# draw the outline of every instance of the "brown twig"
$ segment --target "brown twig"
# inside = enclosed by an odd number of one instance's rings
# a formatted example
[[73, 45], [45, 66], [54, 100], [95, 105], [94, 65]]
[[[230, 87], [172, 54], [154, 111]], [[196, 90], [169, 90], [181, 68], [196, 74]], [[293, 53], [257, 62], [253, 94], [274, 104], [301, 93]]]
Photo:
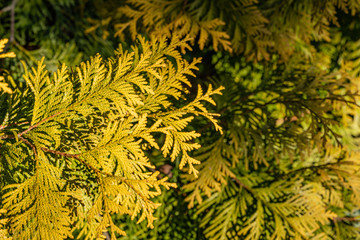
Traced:
[[79, 161], [90, 169], [94, 171], [94, 172], [98, 174], [102, 174], [110, 176], [112, 176], [111, 174], [105, 173], [96, 168], [89, 164], [87, 162], [80, 158], [80, 154], [72, 154], [58, 151], [49, 149], [44, 147], [42, 147], [41, 150], [43, 150], [45, 152], [54, 153], [52, 154], [58, 155], [69, 158], [73, 158]]
[[4, 129], [5, 128], [10, 126], [19, 125], [27, 124], [30, 122], [21, 122], [19, 123], [14, 123], [7, 125], [0, 125], [0, 130]]
[[[18, 134], [17, 135], [18, 138], [22, 137], [22, 136], [38, 126], [54, 117], [63, 113], [63, 111], [59, 111], [61, 112], [58, 112], [54, 114], [31, 126], [29, 128]], [[1, 139], [14, 138], [11, 135], [3, 135], [1, 136], [0, 137], [0, 141]]]
[[37, 151], [35, 145], [34, 145], [31, 143], [26, 139], [22, 137], [19, 137], [19, 139], [32, 148], [33, 151], [35, 156], [37, 156]]
[[48, 148], [42, 147], [41, 150], [43, 150], [43, 151], [51, 153], [65, 157], [72, 158], [79, 160], [80, 159], [79, 154], [72, 154], [58, 151], [49, 149]]
[[0, 137], [0, 141], [2, 139], [11, 139], [16, 138], [14, 136], [10, 135], [1, 135]]
[[181, 12], [182, 12], [183, 15], [185, 12], [188, 0], [184, 0]]
[[248, 192], [253, 193], [253, 190], [242, 182], [237, 178], [236, 177], [232, 177], [233, 180], [240, 186], [248, 191]]
[[15, 38], [14, 39], [15, 29], [15, 7], [17, 3], [18, 0], [13, 0], [11, 4], [8, 6], [0, 10], [0, 14], [6, 12], [10, 11], [10, 35], [9, 40], [5, 47], [3, 51], [5, 52], [9, 47], [12, 42], [13, 42]]
[[345, 221], [354, 222], [360, 222], [360, 219], [355, 217], [336, 217], [332, 219], [334, 220], [332, 221], [337, 222]]
[[8, 5], [10, 6], [4, 7], [4, 8], [0, 10], [0, 14], [10, 11], [11, 11], [12, 7], [12, 5]]
[[[319, 165], [316, 165], [308, 166], [296, 169], [293, 170], [279, 176], [280, 177], [283, 179], [288, 176], [294, 174], [301, 172], [303, 172], [309, 170], [316, 171], [320, 169], [331, 169], [331, 166], [337, 166], [341, 164], [342, 163], [344, 164], [346, 162], [344, 162], [332, 162], [323, 164]], [[350, 161], [346, 161], [347, 164], [351, 164], [351, 162]]]
[[[165, 164], [163, 165], [158, 168], [148, 168], [148, 170], [154, 173], [157, 171], [165, 175], [169, 178], [171, 178], [173, 174], [171, 170], [172, 170], [173, 167], [172, 166], [168, 164]], [[157, 177], [158, 180], [159, 178], [159, 180], [163, 178], [164, 177], [159, 174]]]
[[22, 132], [18, 134], [18, 137], [20, 137], [25, 134], [32, 130], [33, 129], [37, 127], [43, 123], [47, 121], [52, 118], [57, 117], [55, 116], [59, 115], [63, 113], [63, 111], [59, 111], [61, 112], [58, 112], [54, 114], [53, 115], [48, 117], [37, 123], [29, 127], [29, 128]]
[[107, 232], [103, 232], [104, 237], [105, 235], [106, 240], [111, 240], [111, 237], [109, 233]]

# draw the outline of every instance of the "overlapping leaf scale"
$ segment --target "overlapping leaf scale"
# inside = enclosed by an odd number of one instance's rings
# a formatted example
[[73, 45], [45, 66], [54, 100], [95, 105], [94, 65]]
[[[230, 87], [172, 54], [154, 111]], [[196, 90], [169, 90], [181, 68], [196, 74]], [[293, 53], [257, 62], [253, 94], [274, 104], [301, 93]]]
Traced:
[[[191, 43], [194, 43], [194, 39], [199, 36], [198, 44], [202, 50], [211, 35], [213, 42], [213, 46], [216, 51], [220, 45], [226, 50], [231, 52], [229, 37], [226, 32], [216, 29], [225, 23], [218, 18], [208, 20], [199, 18], [199, 14], [194, 11], [184, 11], [187, 7], [187, 6], [178, 1], [168, 1], [166, 2], [157, 0], [147, 1], [138, 1], [128, 0], [125, 5], [118, 9], [119, 12], [128, 18], [128, 21], [121, 23], [115, 25], [116, 32], [115, 36], [124, 37], [124, 31], [128, 28], [133, 39], [135, 39], [138, 33], [144, 30], [148, 33], [157, 37], [165, 36], [170, 37], [172, 32], [176, 32], [179, 36], [192, 39]], [[145, 29], [139, 29], [137, 25], [140, 21], [143, 25]], [[183, 52], [186, 47], [182, 47]], [[197, 4], [192, 4], [193, 6]]]
[[222, 185], [227, 184], [227, 177], [235, 177], [230, 168], [230, 164], [222, 154], [225, 143], [223, 138], [221, 138], [213, 144], [209, 146], [203, 148], [199, 150], [197, 158], [201, 163], [198, 169], [200, 173], [197, 179], [192, 175], [188, 175], [184, 177], [191, 181], [183, 187], [187, 191], [191, 191], [187, 197], [186, 196], [186, 201], [189, 201], [189, 208], [193, 207], [195, 203], [195, 199], [200, 205], [203, 201], [202, 193], [209, 197], [216, 191], [221, 191]]
[[14, 238], [19, 239], [62, 239], [68, 236], [72, 236], [70, 226], [71, 221], [69, 215], [69, 210], [64, 207], [68, 197], [60, 192], [60, 189], [64, 183], [60, 178], [61, 173], [59, 169], [49, 164], [45, 155], [40, 151], [38, 156], [35, 174], [22, 183], [18, 184], [9, 185], [4, 189], [12, 189], [4, 194], [4, 208], [8, 209], [8, 212], [11, 217], [10, 221]]
[[[190, 63], [183, 59], [176, 48], [186, 47], [187, 43], [176, 38], [167, 43], [167, 39], [147, 41], [139, 36], [140, 47], [132, 47], [132, 51], [125, 51], [120, 47], [115, 58], [104, 60], [98, 55], [83, 63], [71, 74], [64, 65], [51, 76], [45, 70], [43, 60], [38, 63], [37, 69], [33, 68], [31, 72], [26, 72], [24, 77], [34, 96], [32, 120], [27, 129], [19, 134], [18, 145], [13, 144], [16, 150], [5, 158], [12, 162], [11, 157], [22, 158], [33, 162], [29, 174], [20, 184], [7, 186], [8, 191], [4, 196], [4, 206], [9, 212], [10, 220], [19, 239], [65, 239], [76, 228], [82, 229], [80, 235], [88, 239], [99, 237], [109, 226], [113, 234], [125, 234], [112, 223], [111, 214], [129, 214], [133, 219], [139, 215], [138, 223], [146, 219], [150, 228], [155, 218], [153, 214], [158, 205], [149, 200], [161, 193], [161, 186], [168, 188], [177, 186], [167, 182], [167, 178], [158, 179], [159, 172], [153, 172], [148, 169], [153, 167], [145, 153], [145, 144], [160, 150], [173, 161], [180, 156], [180, 168], [189, 165], [189, 173], [197, 174], [194, 165], [200, 163], [189, 153], [201, 146], [195, 140], [200, 134], [188, 129], [188, 124], [198, 115], [204, 116], [215, 123], [214, 114], [208, 113], [204, 102], [214, 103], [211, 99], [212, 95], [221, 93], [221, 88], [213, 90], [210, 86], [205, 94], [199, 86], [199, 91], [193, 104], [188, 104], [181, 108], [174, 105], [172, 99], [184, 99], [190, 85], [188, 77], [192, 75], [200, 58]], [[154, 133], [166, 135], [164, 144], [154, 137]], [[84, 189], [80, 181], [86, 181], [88, 186]], [[69, 212], [67, 207], [71, 207], [78, 215]], [[74, 229], [70, 229], [69, 224], [76, 221]], [[93, 197], [86, 196], [86, 191], [91, 191]], [[45, 216], [52, 216], [53, 225]], [[19, 233], [19, 229], [29, 229]], [[70, 176], [68, 172], [73, 172], [74, 176]], [[176, 62], [168, 59], [174, 57]], [[87, 224], [85, 218], [90, 219]]]

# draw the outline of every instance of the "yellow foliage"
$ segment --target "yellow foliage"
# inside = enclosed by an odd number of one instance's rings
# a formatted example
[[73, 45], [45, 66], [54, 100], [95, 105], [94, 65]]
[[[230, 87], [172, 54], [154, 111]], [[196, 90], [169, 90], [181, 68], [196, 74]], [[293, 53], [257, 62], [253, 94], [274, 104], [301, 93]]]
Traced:
[[[168, 189], [177, 185], [167, 182], [167, 178], [158, 178], [159, 172], [148, 170], [155, 167], [147, 156], [146, 145], [159, 150], [172, 161], [180, 159], [180, 169], [187, 165], [189, 174], [198, 174], [194, 165], [201, 163], [191, 156], [191, 152], [201, 146], [193, 140], [201, 136], [195, 131], [186, 130], [188, 125], [196, 116], [203, 116], [212, 122], [217, 130], [222, 131], [215, 118], [219, 114], [209, 113], [203, 102], [215, 104], [211, 96], [221, 93], [222, 87], [215, 89], [210, 85], [205, 93], [199, 85], [197, 96], [191, 102], [184, 99], [191, 84], [187, 76], [193, 76], [200, 59], [195, 59], [190, 63], [182, 58], [177, 48], [188, 47], [188, 43], [175, 36], [170, 41], [164, 37], [147, 41], [142, 37], [137, 38], [140, 46], [133, 46], [131, 51], [125, 50], [120, 46], [114, 58], [104, 59], [98, 55], [81, 64], [71, 74], [68, 67], [64, 64], [51, 76], [45, 69], [44, 58], [29, 72], [25, 65], [24, 78], [33, 95], [33, 100], [29, 124], [25, 123], [24, 130], [16, 135], [17, 143], [12, 142], [13, 135], [2, 134], [1, 139], [7, 147], [2, 153], [9, 162], [9, 167], [31, 163], [30, 172], [23, 175], [21, 183], [5, 185], [2, 204], [9, 214], [9, 223], [13, 236], [17, 239], [64, 239], [72, 236], [73, 229], [81, 229], [79, 236], [89, 239], [99, 238], [104, 231], [110, 230], [112, 239], [116, 239], [116, 234], [125, 235], [124, 231], [115, 226], [112, 219], [113, 214], [127, 214], [133, 219], [138, 217], [137, 223], [147, 220], [148, 227], [152, 227], [155, 219], [153, 213], [159, 205], [150, 200], [162, 193], [161, 186]], [[183, 103], [179, 106], [174, 104], [172, 99], [182, 99]], [[154, 136], [164, 135], [164, 143]], [[176, 66], [169, 58], [175, 58]], [[6, 126], [1, 131], [8, 130]]]
[[[10, 237], [8, 237], [8, 233], [7, 229], [4, 229], [4, 226], [7, 224], [8, 220], [7, 218], [3, 218], [5, 219], [0, 219], [0, 240], [12, 240], [12, 238]], [[0, 216], [5, 213], [6, 213], [6, 210], [2, 209], [0, 209]]]
[[144, 27], [147, 33], [156, 37], [166, 36], [170, 37], [174, 32], [181, 37], [192, 39], [192, 43], [194, 43], [196, 37], [199, 36], [198, 42], [200, 49], [203, 49], [207, 41], [211, 37], [214, 50], [217, 51], [220, 45], [226, 51], [232, 51], [229, 36], [226, 32], [217, 30], [218, 27], [224, 25], [224, 22], [217, 18], [209, 20], [200, 20], [185, 10], [186, 1], [173, 0], [169, 1], [155, 0], [151, 1], [143, 0], [139, 1], [135, 0], [126, 0], [127, 5], [119, 8], [119, 13], [124, 15], [129, 18], [128, 22], [115, 24], [116, 35], [123, 39], [125, 30], [129, 29], [132, 39], [135, 39], [139, 31], [138, 27], [139, 23]]
[[[4, 49], [6, 44], [8, 41], [8, 39], [0, 39], [0, 58], [12, 58], [16, 56], [15, 53], [11, 52], [6, 53], [2, 53]], [[4, 77], [2, 76], [0, 76], [0, 91], [4, 91], [5, 92], [11, 94], [12, 92], [11, 88], [9, 88], [7, 83], [3, 82], [4, 81]]]

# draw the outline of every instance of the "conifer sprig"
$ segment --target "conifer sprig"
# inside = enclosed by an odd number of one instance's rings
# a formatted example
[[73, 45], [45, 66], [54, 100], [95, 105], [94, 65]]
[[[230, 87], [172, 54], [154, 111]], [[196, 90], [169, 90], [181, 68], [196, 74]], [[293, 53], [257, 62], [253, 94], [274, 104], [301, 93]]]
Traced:
[[[196, 98], [180, 106], [175, 106], [169, 98], [184, 99], [187, 92], [187, 87], [191, 85], [187, 78], [192, 75], [200, 58], [189, 63], [181, 57], [177, 49], [189, 47], [187, 42], [175, 37], [170, 42], [165, 38], [149, 42], [139, 36], [139, 46], [133, 46], [131, 51], [125, 50], [120, 46], [115, 57], [105, 60], [99, 55], [80, 65], [74, 73], [70, 73], [67, 66], [63, 65], [51, 76], [45, 69], [44, 58], [39, 62], [37, 67], [25, 72], [24, 78], [32, 93], [28, 107], [27, 122], [18, 123], [10, 111], [1, 126], [1, 153], [0, 169], [3, 195], [1, 205], [6, 210], [12, 235], [17, 239], [64, 239], [72, 234], [73, 230], [70, 225], [82, 230], [80, 235], [90, 240], [101, 236], [103, 232], [110, 231], [113, 239], [126, 233], [114, 224], [111, 217], [114, 214], [128, 214], [133, 219], [139, 216], [138, 223], [147, 220], [149, 227], [153, 227], [154, 211], [159, 205], [150, 200], [162, 193], [161, 186], [168, 189], [177, 185], [167, 182], [167, 178], [157, 179], [159, 172], [149, 171], [153, 166], [146, 154], [145, 145], [158, 149], [163, 152], [165, 158], [170, 155], [171, 162], [181, 156], [180, 168], [189, 165], [189, 173], [198, 173], [193, 165], [200, 162], [191, 157], [191, 151], [201, 146], [191, 141], [201, 136], [194, 131], [187, 131], [187, 125], [197, 116], [202, 116], [212, 121], [218, 131], [222, 131], [215, 118], [216, 114], [209, 113], [203, 104], [207, 102], [215, 104], [211, 97], [215, 94], [221, 94], [222, 88], [214, 89], [210, 86], [205, 94], [200, 86]], [[22, 169], [17, 175], [6, 178], [15, 167]], [[166, 139], [164, 145], [153, 134], [164, 134]], [[169, 57], [175, 58], [176, 64], [169, 60]], [[89, 197], [85, 192], [93, 192]]]

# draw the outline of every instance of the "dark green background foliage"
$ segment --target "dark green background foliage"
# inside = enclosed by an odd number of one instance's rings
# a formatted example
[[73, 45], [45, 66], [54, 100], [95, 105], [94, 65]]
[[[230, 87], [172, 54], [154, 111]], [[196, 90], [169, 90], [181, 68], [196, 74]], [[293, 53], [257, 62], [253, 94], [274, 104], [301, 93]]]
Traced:
[[[205, 118], [197, 118], [186, 128], [201, 133], [201, 138], [194, 140], [203, 146], [191, 155], [201, 161], [198, 178], [179, 169], [180, 158], [171, 161], [157, 150], [148, 151], [147, 155], [162, 177], [169, 176], [169, 181], [177, 184], [178, 188], [165, 191], [152, 201], [163, 204], [155, 211], [154, 229], [148, 229], [146, 221], [138, 224], [127, 216], [113, 215], [113, 221], [128, 234], [118, 239], [360, 239], [360, 176], [358, 87], [360, 83], [360, 2], [356, 0], [184, 0], [128, 0], [124, 1], [108, 0], [18, 0], [15, 9], [14, 30], [11, 34], [11, 19], [9, 11], [0, 13], [0, 36], [5, 39], [14, 36], [8, 50], [16, 53], [16, 59], [0, 59], [0, 75], [4, 75], [12, 88], [23, 92], [20, 101], [33, 101], [27, 92], [20, 60], [32, 67], [44, 55], [48, 71], [55, 71], [63, 63], [74, 68], [99, 52], [104, 58], [111, 57], [120, 43], [126, 49], [138, 41], [133, 37], [139, 34], [150, 40], [160, 36], [190, 38], [191, 50], [181, 49], [184, 58], [190, 61], [195, 57], [203, 57], [194, 77], [189, 77], [193, 87], [187, 87], [190, 101], [196, 97], [198, 86], [207, 89], [210, 84], [217, 87], [224, 86], [223, 94], [214, 96], [216, 106], [206, 105], [210, 112], [219, 113], [218, 121], [223, 130], [222, 134]], [[8, 95], [1, 93], [2, 109], [9, 108]], [[13, 109], [24, 115], [31, 114], [31, 109]], [[0, 0], [0, 9], [10, 5], [12, 1]], [[175, 107], [182, 106], [186, 100], [173, 101]], [[5, 110], [0, 111], [0, 120], [4, 119]], [[165, 138], [159, 135], [157, 140], [162, 144]], [[13, 129], [19, 132], [23, 131], [20, 126]], [[76, 237], [80, 230], [73, 230]]]

